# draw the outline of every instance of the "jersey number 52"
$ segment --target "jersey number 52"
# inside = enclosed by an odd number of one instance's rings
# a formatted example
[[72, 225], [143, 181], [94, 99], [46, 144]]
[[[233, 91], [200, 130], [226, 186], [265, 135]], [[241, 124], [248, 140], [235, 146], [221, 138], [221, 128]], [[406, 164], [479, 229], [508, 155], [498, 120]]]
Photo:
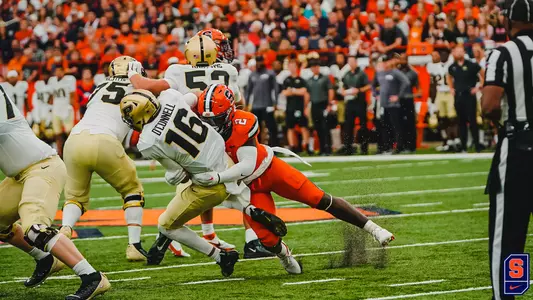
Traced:
[[[205, 70], [196, 70], [185, 73], [186, 85], [189, 89], [196, 89], [203, 90], [207, 88], [207, 84], [204, 82], [208, 81], [207, 79], [207, 75]], [[214, 70], [210, 75], [211, 83], [220, 83], [225, 85], [229, 85], [229, 75], [227, 72], [220, 70]]]
[[[187, 110], [182, 108], [177, 111], [177, 113], [175, 117], [173, 123], [177, 131], [170, 129], [167, 132], [165, 136], [165, 142], [170, 145], [174, 142], [176, 144], [194, 158], [196, 158], [199, 153], [198, 145], [204, 143], [207, 137], [208, 129], [196, 116], [189, 114]], [[187, 136], [196, 143], [195, 145], [186, 139], [181, 135], [185, 135]], [[201, 128], [200, 132], [195, 131], [195, 126]], [[188, 120], [188, 124], [184, 122], [184, 118]]]

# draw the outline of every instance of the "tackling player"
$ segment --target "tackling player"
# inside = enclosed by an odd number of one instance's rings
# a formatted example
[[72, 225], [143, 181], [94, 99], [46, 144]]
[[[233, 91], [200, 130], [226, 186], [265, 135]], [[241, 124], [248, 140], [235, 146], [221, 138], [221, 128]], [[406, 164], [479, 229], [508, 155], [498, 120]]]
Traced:
[[[326, 193], [315, 185], [302, 173], [274, 155], [273, 151], [270, 147], [258, 143], [259, 124], [256, 117], [251, 113], [240, 110], [236, 110], [232, 93], [228, 87], [221, 84], [215, 84], [210, 86], [200, 95], [197, 107], [198, 113], [203, 121], [209, 124], [219, 132], [226, 141], [226, 150], [236, 164], [224, 172], [213, 171], [202, 174], [193, 175], [192, 181], [207, 186], [216, 185], [221, 183], [242, 180], [249, 186], [252, 192], [251, 204], [272, 214], [275, 214], [275, 205], [271, 193], [273, 192], [285, 198], [297, 201], [308, 205], [314, 208], [326, 211], [339, 219], [362, 228], [371, 234], [380, 244], [384, 246], [394, 239], [393, 235], [370, 220], [345, 200]], [[291, 254], [286, 244], [282, 242], [280, 237], [274, 235], [259, 224], [245, 216], [266, 249], [273, 253], [277, 254], [286, 270], [290, 273], [301, 273], [299, 266], [291, 265]]]
[[[55, 215], [60, 196], [67, 176], [65, 165], [57, 155], [56, 151], [36, 137], [19, 110], [0, 85], [0, 158], [0, 170], [7, 176], [0, 184], [0, 192], [2, 196], [0, 208], [0, 240], [9, 243], [26, 252], [37, 260], [37, 266], [35, 272], [24, 284], [28, 287], [33, 287], [39, 285], [52, 273], [60, 268], [55, 257], [68, 266], [81, 278], [82, 282], [77, 292], [66, 297], [67, 300], [76, 299], [89, 299], [97, 295], [105, 293], [110, 288], [110, 284], [105, 275], [95, 270], [81, 254], [73, 243], [55, 229], [50, 227]], [[19, 218], [22, 224], [15, 223]]]
[[[141, 133], [137, 147], [145, 158], [156, 160], [166, 168], [165, 178], [169, 184], [175, 185], [188, 181], [188, 175], [214, 171], [221, 172], [233, 164], [225, 152], [224, 141], [216, 131], [198, 118], [191, 108], [197, 102], [197, 97], [191, 93], [184, 95], [174, 89], [167, 89], [157, 98], [148, 90], [135, 90], [123, 98], [120, 104], [123, 119], [131, 128]], [[224, 184], [214, 185], [207, 187], [195, 184], [178, 186], [176, 195], [168, 205], [166, 210], [159, 216], [158, 225], [160, 235], [148, 253], [148, 264], [159, 264], [171, 240], [175, 240], [211, 257], [220, 265], [223, 275], [228, 276], [232, 274], [239, 255], [236, 250], [222, 250], [209, 243], [183, 224], [226, 200], [233, 200], [225, 205], [234, 208], [238, 208], [277, 235], [286, 235], [286, 227], [282, 220], [249, 204], [249, 191], [246, 185], [228, 181]]]
[[129, 243], [126, 249], [126, 258], [130, 261], [137, 261], [146, 260], [146, 253], [142, 247], [140, 239], [144, 200], [143, 188], [137, 176], [136, 168], [134, 163], [125, 152], [122, 142], [130, 129], [122, 120], [119, 104], [124, 95], [132, 91], [133, 87], [127, 77], [128, 63], [136, 60], [128, 56], [120, 56], [112, 61], [109, 67], [109, 77], [97, 87], [90, 97], [84, 117], [80, 121], [72, 130], [71, 134], [65, 143], [64, 156], [68, 174], [65, 190], [66, 201], [63, 208], [63, 221], [61, 230], [66, 236], [71, 237], [73, 227], [83, 213], [88, 209], [92, 174], [94, 171], [113, 187], [123, 198], [123, 207], [128, 228]]
[[[189, 60], [187, 65], [175, 64], [170, 66], [165, 73], [164, 79], [151, 79], [140, 76], [133, 70], [129, 72], [128, 76], [135, 88], [144, 89], [148, 90], [157, 95], [161, 92], [171, 88], [179, 91], [183, 94], [191, 92], [201, 92], [209, 85], [215, 83], [221, 83], [229, 86], [234, 93], [237, 102], [241, 101], [241, 94], [238, 85], [238, 73], [235, 67], [229, 64], [233, 59], [233, 52], [229, 44], [229, 41], [223, 33], [215, 29], [207, 29], [200, 32], [188, 41], [185, 47], [185, 54], [192, 48], [203, 49], [204, 57], [217, 58], [212, 60], [210, 64], [196, 64], [200, 57], [194, 58], [193, 61]], [[224, 249], [233, 249], [235, 246], [219, 239], [214, 230], [213, 221], [213, 212], [210, 210], [202, 214], [202, 229], [204, 238], [218, 247]], [[181, 256], [183, 253], [179, 244], [173, 243], [170, 248], [176, 256]], [[213, 42], [215, 42], [215, 48], [208, 47]]]
[[64, 143], [71, 131], [74, 125], [74, 112], [76, 88], [76, 79], [71, 75], [65, 75], [65, 71], [62, 66], [58, 65], [55, 71], [55, 76], [50, 78], [49, 85], [53, 93], [53, 128], [56, 139], [56, 147], [60, 156], [63, 157], [63, 149]]

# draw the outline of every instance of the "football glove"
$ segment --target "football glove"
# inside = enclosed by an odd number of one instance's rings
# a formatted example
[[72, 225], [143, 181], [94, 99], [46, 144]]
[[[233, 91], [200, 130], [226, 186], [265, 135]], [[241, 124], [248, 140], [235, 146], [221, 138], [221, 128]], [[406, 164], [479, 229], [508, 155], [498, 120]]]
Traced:
[[165, 174], [165, 179], [168, 184], [173, 185], [177, 185], [181, 183], [187, 176], [187, 172], [183, 169], [179, 169], [181, 170], [173, 171], [167, 171]]
[[128, 78], [130, 78], [135, 75], [138, 74], [140, 74], [139, 75], [143, 73], [143, 68], [142, 64], [138, 61], [132, 61], [128, 63]]
[[194, 183], [201, 186], [212, 186], [216, 185], [220, 183], [220, 175], [216, 172], [204, 172], [206, 173], [202, 173], [193, 175], [192, 179], [193, 183]]

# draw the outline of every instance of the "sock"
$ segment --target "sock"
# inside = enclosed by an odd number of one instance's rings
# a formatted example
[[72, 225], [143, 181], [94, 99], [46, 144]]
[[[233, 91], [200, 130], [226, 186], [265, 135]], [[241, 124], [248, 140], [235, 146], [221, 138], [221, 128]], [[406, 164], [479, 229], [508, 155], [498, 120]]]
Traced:
[[256, 208], [255, 206], [250, 204], [251, 205], [246, 206], [244, 210], [244, 213], [249, 216], [251, 216], [252, 211]]
[[369, 233], [371, 233], [375, 230], [381, 227], [379, 227], [379, 226], [372, 221], [370, 220], [368, 220], [364, 226], [363, 229]]
[[258, 237], [255, 232], [252, 228], [250, 228], [245, 230], [245, 242], [247, 243], [252, 241], [258, 239]]
[[97, 272], [96, 271], [87, 261], [88, 260], [84, 259], [79, 262], [72, 268], [75, 274], [79, 276], [83, 275], [87, 275], [93, 273]]
[[68, 226], [72, 228], [73, 228], [75, 224], [79, 219], [81, 217], [82, 213], [81, 209], [76, 205], [74, 204], [67, 204], [63, 209], [63, 216], [62, 225], [64, 226]]
[[163, 226], [158, 226], [160, 232], [166, 236], [171, 239], [179, 242], [187, 246], [215, 259], [216, 260], [219, 255], [220, 251], [216, 248], [210, 244], [204, 239], [198, 236], [195, 232], [191, 230], [187, 227], [183, 227], [176, 229], [172, 229], [168, 230], [162, 227]]
[[45, 252], [35, 247], [33, 249], [28, 252], [28, 254], [32, 257], [37, 260], [41, 260], [51, 254], [46, 252]]
[[129, 207], [124, 210], [126, 222], [128, 224], [128, 228], [129, 244], [134, 244], [140, 242], [141, 228], [142, 221], [143, 211], [142, 207]]
[[216, 238], [216, 236], [213, 223], [206, 223], [201, 225], [204, 238], [211, 240], [215, 238]]
[[213, 247], [213, 250], [211, 254], [209, 255], [208, 256], [215, 260], [217, 263], [220, 262], [220, 256], [221, 250], [219, 248]]
[[277, 253], [275, 254], [279, 257], [285, 257], [291, 254], [290, 253], [288, 246], [283, 242], [281, 242], [281, 249], [279, 253]]

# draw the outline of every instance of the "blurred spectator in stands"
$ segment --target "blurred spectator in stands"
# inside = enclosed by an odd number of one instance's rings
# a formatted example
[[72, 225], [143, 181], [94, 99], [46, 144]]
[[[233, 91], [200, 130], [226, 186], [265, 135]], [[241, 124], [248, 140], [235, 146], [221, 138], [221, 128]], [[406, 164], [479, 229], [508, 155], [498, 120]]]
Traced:
[[310, 49], [314, 50], [319, 48], [318, 45], [318, 41], [323, 37], [320, 35], [318, 21], [317, 23], [316, 19], [312, 19], [310, 22], [310, 26], [309, 45], [309, 49]]
[[277, 57], [277, 55], [276, 51], [275, 51], [270, 48], [268, 40], [264, 39], [261, 39], [259, 47], [257, 51], [257, 55], [261, 55], [263, 58], [264, 63], [267, 69], [271, 69], [272, 68], [272, 64], [276, 61]]
[[[303, 151], [308, 151], [309, 133], [308, 128], [308, 112], [307, 107], [309, 103], [309, 94], [307, 90], [305, 80], [299, 76], [299, 69], [298, 61], [292, 58], [288, 63], [288, 69], [290, 72], [290, 76], [284, 80], [281, 90], [283, 95], [287, 98], [286, 111], [286, 116], [285, 120], [287, 128], [287, 137], [288, 143], [292, 151], [298, 152]], [[301, 148], [295, 129], [298, 125], [301, 133]]]
[[500, 14], [500, 9], [496, 4], [497, 0], [485, 0], [485, 5], [481, 8], [480, 12], [486, 17], [490, 25], [491, 24], [495, 28], [498, 22], [498, 17]]
[[335, 26], [335, 32], [337, 33], [341, 40], [345, 38], [346, 38], [347, 34], [346, 22], [343, 20], [339, 20], [339, 16], [336, 12], [332, 11], [333, 12], [328, 13], [328, 18], [329, 22], [327, 34], [328, 32], [328, 36], [331, 31], [331, 26]]
[[349, 70], [342, 78], [340, 88], [341, 94], [344, 98], [345, 111], [344, 112], [345, 116], [344, 120], [343, 141], [344, 146], [339, 152], [345, 155], [353, 155], [356, 151], [353, 146], [354, 140], [355, 119], [358, 118], [360, 128], [358, 131], [359, 138], [361, 145], [361, 154], [368, 154], [369, 133], [367, 127], [367, 100], [366, 102], [367, 91], [370, 90], [370, 84], [367, 76], [363, 69], [359, 68], [356, 57], [351, 55], [348, 59]]
[[283, 37], [282, 38], [282, 33], [280, 29], [276, 28], [270, 32], [269, 46], [270, 45], [271, 50], [277, 51], [279, 47]]
[[313, 121], [313, 126], [318, 135], [320, 148], [320, 155], [331, 155], [331, 135], [327, 120], [328, 110], [329, 104], [333, 101], [334, 95], [333, 85], [328, 77], [321, 74], [320, 69], [319, 60], [313, 59], [308, 63], [313, 75], [307, 81], [307, 88], [310, 95], [311, 109], [311, 117]]
[[404, 151], [412, 152], [416, 152], [416, 116], [414, 99], [421, 96], [421, 91], [419, 81], [418, 74], [408, 63], [408, 57], [406, 53], [402, 53], [399, 57], [398, 66], [399, 70], [403, 72], [410, 81], [410, 86], [408, 92], [400, 100], [402, 122], [403, 136], [405, 139], [405, 147]]
[[442, 13], [436, 16], [436, 28], [431, 31], [429, 37], [432, 43], [436, 45], [449, 47], [448, 46], [451, 44], [456, 42], [455, 37], [453, 33], [450, 29], [446, 28], [446, 14]]
[[108, 21], [110, 20], [104, 16], [100, 18], [99, 25], [98, 29], [96, 29], [94, 37], [97, 40], [103, 39], [101, 38], [107, 39], [111, 37], [115, 30], [116, 29], [110, 26]]
[[[238, 77], [238, 84], [241, 90], [243, 95], [248, 95], [247, 87], [249, 78], [252, 73], [256, 71], [256, 60], [252, 58], [252, 59], [248, 60], [248, 62], [246, 66], [240, 69]], [[240, 64], [244, 64], [243, 60]], [[245, 99], [245, 101], [249, 101], [249, 99]], [[248, 108], [248, 110], [250, 109], [252, 108]]]
[[300, 36], [298, 40], [297, 50], [304, 51], [302, 52], [307, 52], [310, 50], [309, 46], [309, 42], [307, 37], [303, 36]]
[[248, 40], [252, 42], [256, 47], [258, 47], [261, 39], [263, 36], [262, 29], [262, 25], [261, 21], [255, 20], [250, 26], [248, 36]]
[[77, 92], [81, 117], [83, 117], [87, 107], [91, 93], [93, 92], [96, 87], [91, 69], [86, 67], [81, 72], [81, 80], [78, 81], [77, 86]]
[[20, 43], [21, 45], [25, 45], [29, 40], [32, 35], [32, 30], [29, 26], [28, 21], [25, 19], [21, 19], [20, 22], [20, 28], [16, 32], [14, 36]]
[[196, 7], [195, 7], [191, 9], [192, 14], [192, 18], [193, 18], [191, 25], [194, 27], [194, 31], [197, 32], [201, 30], [205, 27], [205, 21], [204, 23], [201, 19], [200, 9]]
[[294, 28], [290, 28], [287, 32], [287, 39], [290, 43], [293, 49], [297, 49], [296, 48], [298, 44], [298, 36], [297, 32]]
[[479, 43], [475, 43], [472, 47], [473, 57], [471, 58], [472, 62], [473, 62], [477, 63], [483, 70], [486, 66], [486, 61], [485, 52], [483, 48], [483, 45]]
[[72, 75], [77, 78], [81, 78], [82, 72], [83, 67], [86, 65], [84, 61], [81, 60], [80, 52], [78, 50], [74, 50], [66, 56], [69, 64], [69, 68], [67, 71], [67, 73]]
[[497, 21], [494, 30], [493, 40], [498, 43], [502, 43], [507, 41], [507, 30], [504, 24], [504, 15], [500, 13], [497, 17]]
[[486, 19], [485, 15], [481, 14], [479, 15], [478, 24], [478, 32], [477, 36], [483, 40], [491, 40], [493, 36], [494, 32], [494, 30], [493, 26], [488, 23]]
[[436, 16], [433, 14], [429, 14], [426, 19], [423, 30], [422, 35], [422, 40], [427, 42], [431, 42], [431, 40], [428, 41], [432, 32], [436, 27]]
[[[392, 53], [395, 49], [401, 47], [405, 38], [399, 28], [395, 26], [393, 20], [390, 18], [385, 18], [383, 28], [381, 32], [379, 40], [375, 44], [375, 50], [376, 50], [382, 53]], [[399, 49], [395, 50], [398, 51]]]
[[274, 113], [277, 101], [279, 91], [275, 74], [266, 68], [263, 56], [256, 56], [256, 71], [250, 75], [247, 87], [246, 99], [251, 107], [251, 112], [256, 115], [260, 124], [264, 121], [269, 133], [269, 140], [268, 144], [271, 146], [278, 146], [277, 129], [277, 125], [274, 117]]
[[31, 82], [35, 81], [38, 77], [38, 73], [39, 65], [34, 63], [32, 63], [33, 57], [33, 53], [31, 49], [26, 47], [23, 51], [23, 56], [24, 56], [28, 59], [27, 63], [24, 64], [22, 68], [22, 80], [28, 81]]
[[454, 33], [456, 40], [457, 43], [462, 43], [464, 44], [468, 39], [467, 29], [464, 20], [458, 20], [455, 28], [454, 29]]
[[[172, 57], [176, 57], [179, 61], [183, 61], [185, 60], [185, 56], [182, 52], [178, 50], [177, 42], [173, 40], [171, 40], [168, 44], [168, 46], [165, 52], [160, 56], [159, 71], [160, 72], [161, 72], [165, 71], [168, 67], [168, 59]], [[154, 55], [155, 53], [155, 48], [154, 50]]]
[[[328, 25], [327, 34], [325, 38], [325, 39], [329, 48], [334, 49], [337, 47], [345, 47], [344, 39], [340, 33], [339, 34], [338, 29], [339, 27], [333, 24]], [[346, 36], [345, 34], [344, 37]]]
[[402, 19], [402, 13], [400, 9], [398, 8], [393, 11], [392, 15], [392, 19], [396, 27], [400, 29], [404, 37], [410, 36], [409, 35], [409, 29], [410, 31], [409, 24], [409, 15], [405, 15], [405, 19]]
[[99, 24], [99, 19], [96, 17], [96, 13], [93, 11], [89, 11], [87, 15], [87, 18], [84, 26], [84, 30], [87, 34], [87, 31], [89, 28], [90, 27], [94, 29], [95, 30], [97, 29]]
[[344, 54], [340, 52], [335, 54], [335, 61], [330, 67], [331, 73], [334, 77], [340, 81], [344, 75], [349, 69], [349, 65], [346, 62], [346, 58]]
[[254, 55], [256, 51], [256, 47], [248, 38], [248, 34], [246, 30], [241, 30], [239, 33], [237, 46], [235, 48], [238, 54], [237, 58], [238, 56], [239, 61], [244, 62], [246, 61], [247, 57]]
[[478, 21], [474, 17], [472, 13], [472, 9], [470, 8], [465, 8], [464, 11], [464, 15], [463, 20], [467, 26], [469, 25], [473, 25], [475, 28], [478, 24]]
[[264, 23], [263, 30], [264, 34], [269, 35], [273, 29], [277, 27], [276, 19], [277, 19], [276, 13], [274, 9], [270, 9], [267, 14], [267, 15], [266, 19]]
[[413, 23], [412, 27], [410, 30], [408, 38], [408, 43], [418, 43], [422, 41], [423, 25], [422, 19], [420, 18], [416, 18]]
[[44, 62], [45, 60], [45, 55], [43, 50], [39, 48], [37, 41], [35, 39], [31, 39], [29, 43], [29, 49], [32, 51], [33, 55], [31, 61], [34, 62]]
[[483, 40], [477, 35], [476, 28], [472, 25], [467, 25], [467, 33], [468, 39], [466, 40], [464, 44], [466, 52], [466, 53], [469, 57], [473, 57], [473, 55], [472, 46], [477, 43], [483, 43]]
[[23, 51], [22, 49], [17, 47], [18, 48], [13, 48], [13, 57], [9, 62], [6, 67], [10, 70], [16, 70], [18, 74], [22, 74], [22, 68], [27, 61], [29, 61], [27, 57], [23, 55]]
[[358, 30], [362, 30], [368, 21], [368, 17], [365, 11], [364, 17], [361, 13], [361, 10], [360, 5], [355, 4], [352, 8], [352, 10], [346, 21], [347, 26], [347, 30], [349, 30], [353, 28], [357, 28]]

